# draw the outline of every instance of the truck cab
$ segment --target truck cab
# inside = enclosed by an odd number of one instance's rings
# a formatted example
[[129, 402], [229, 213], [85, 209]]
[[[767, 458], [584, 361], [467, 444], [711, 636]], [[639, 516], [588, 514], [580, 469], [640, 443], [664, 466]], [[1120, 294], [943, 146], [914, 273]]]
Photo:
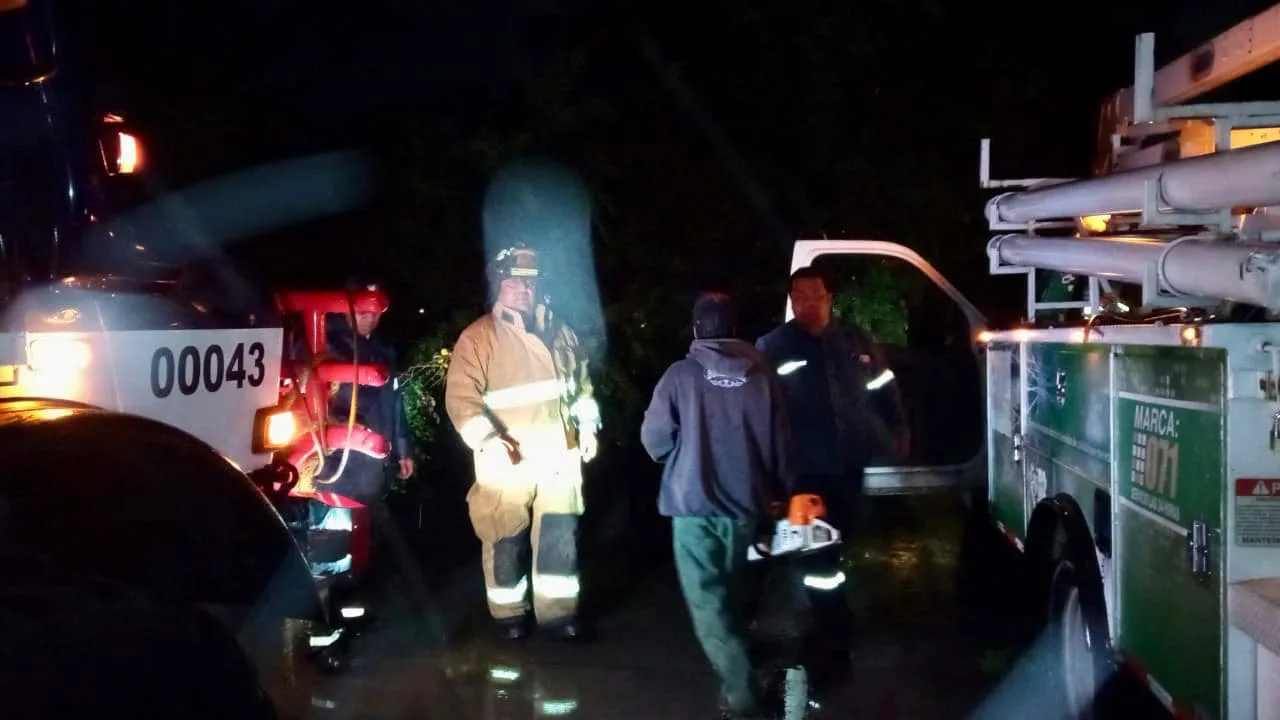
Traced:
[[[979, 492], [986, 485], [986, 447], [981, 429], [985, 413], [984, 344], [980, 341], [988, 323], [982, 313], [924, 258], [907, 246], [884, 241], [824, 239], [795, 242], [790, 271], [811, 266], [821, 268], [834, 283], [835, 313], [859, 324], [881, 348], [891, 372], [885, 376], [901, 397], [911, 444], [906, 461], [875, 457], [866, 471], [864, 493], [874, 495], [946, 491]], [[784, 317], [788, 322], [794, 317], [788, 299]]]

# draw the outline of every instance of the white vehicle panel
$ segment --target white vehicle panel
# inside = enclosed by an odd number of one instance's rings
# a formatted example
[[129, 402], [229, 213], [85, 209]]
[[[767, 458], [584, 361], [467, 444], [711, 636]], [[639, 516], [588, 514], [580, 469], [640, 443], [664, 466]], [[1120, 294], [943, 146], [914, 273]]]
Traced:
[[253, 454], [253, 424], [257, 410], [278, 404], [282, 331], [279, 327], [254, 329], [129, 331], [78, 333], [31, 333], [17, 337], [25, 348], [25, 363], [14, 366], [7, 384], [0, 385], [0, 398], [37, 397], [70, 400], [110, 410], [147, 417], [177, 427], [204, 441], [247, 471], [267, 463], [269, 454]]

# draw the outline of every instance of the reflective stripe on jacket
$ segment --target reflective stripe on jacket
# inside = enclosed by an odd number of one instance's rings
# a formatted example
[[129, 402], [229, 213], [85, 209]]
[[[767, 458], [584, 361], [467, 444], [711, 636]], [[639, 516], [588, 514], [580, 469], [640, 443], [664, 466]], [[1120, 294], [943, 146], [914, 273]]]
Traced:
[[492, 312], [474, 321], [462, 332], [452, 352], [446, 379], [445, 410], [464, 442], [475, 451], [497, 433], [505, 431], [522, 444], [522, 452], [552, 452], [569, 448], [571, 423], [595, 422], [598, 412], [591, 397], [591, 386], [575, 335], [541, 306], [534, 312], [534, 330], [527, 329], [523, 315], [496, 305]]

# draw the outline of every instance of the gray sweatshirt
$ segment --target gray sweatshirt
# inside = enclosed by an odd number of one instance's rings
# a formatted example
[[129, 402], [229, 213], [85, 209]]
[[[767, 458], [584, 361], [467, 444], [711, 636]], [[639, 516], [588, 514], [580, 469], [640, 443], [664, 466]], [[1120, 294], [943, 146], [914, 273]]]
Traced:
[[764, 515], [770, 502], [786, 500], [792, 483], [792, 446], [783, 395], [777, 377], [761, 353], [749, 343], [736, 339], [694, 340], [687, 357], [673, 364], [658, 382], [641, 427], [641, 440], [650, 457], [665, 465], [658, 502], [660, 514], [670, 517], [709, 516], [757, 519]]

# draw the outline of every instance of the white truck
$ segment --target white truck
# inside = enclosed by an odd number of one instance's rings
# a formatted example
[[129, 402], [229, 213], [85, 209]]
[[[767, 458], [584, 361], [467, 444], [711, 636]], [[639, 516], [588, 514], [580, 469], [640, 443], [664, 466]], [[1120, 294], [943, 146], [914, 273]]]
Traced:
[[[1094, 178], [991, 181], [988, 141], [982, 143], [981, 180], [985, 188], [1013, 188], [990, 199], [985, 212], [995, 236], [988, 245], [991, 275], [1026, 274], [1026, 326], [988, 329], [981, 314], [922, 258], [907, 247], [876, 241], [804, 240], [795, 245], [792, 270], [829, 256], [870, 255], [896, 258], [917, 268], [954, 301], [972, 331], [985, 401], [985, 440], [967, 462], [927, 467], [874, 467], [868, 472], [868, 493], [945, 488], [983, 487], [991, 523], [1023, 560], [1030, 608], [1041, 617], [1041, 645], [1049, 645], [1048, 695], [1037, 685], [1039, 709], [1060, 703], [1075, 716], [1093, 716], [1101, 686], [1117, 671], [1128, 671], [1171, 716], [1233, 720], [1280, 719], [1280, 217], [1280, 102], [1190, 103], [1280, 58], [1280, 4], [1245, 21], [1156, 71], [1151, 33], [1136, 38], [1135, 82], [1103, 103]], [[1044, 300], [1037, 279], [1053, 273], [1073, 284], [1078, 296]], [[1038, 322], [1046, 311], [1068, 321]], [[911, 381], [897, 373], [906, 395]]]

